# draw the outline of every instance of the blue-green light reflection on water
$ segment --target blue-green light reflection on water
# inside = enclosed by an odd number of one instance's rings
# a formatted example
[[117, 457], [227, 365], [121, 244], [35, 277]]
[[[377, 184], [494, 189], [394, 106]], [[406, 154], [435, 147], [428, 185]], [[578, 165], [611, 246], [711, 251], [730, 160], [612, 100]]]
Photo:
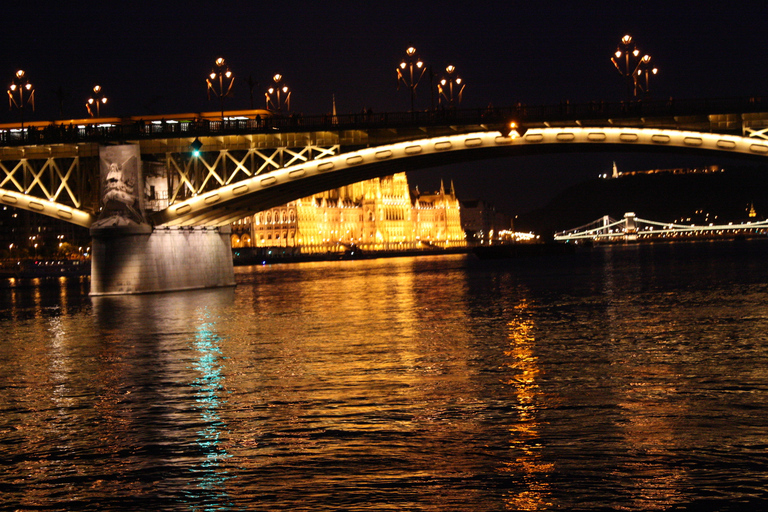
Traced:
[[198, 437], [196, 441], [205, 456], [199, 467], [190, 470], [197, 474], [197, 488], [206, 494], [209, 501], [215, 502], [216, 506], [207, 510], [225, 510], [230, 508], [225, 484], [232, 476], [222, 466], [231, 455], [227, 453], [221, 438], [226, 434], [227, 424], [221, 419], [220, 410], [226, 402], [221, 396], [224, 391], [224, 376], [222, 370], [223, 357], [221, 347], [222, 338], [215, 332], [215, 323], [209, 321], [210, 312], [205, 311], [197, 330], [193, 345], [197, 355], [192, 368], [198, 372], [198, 377], [191, 383], [203, 427], [197, 431]]

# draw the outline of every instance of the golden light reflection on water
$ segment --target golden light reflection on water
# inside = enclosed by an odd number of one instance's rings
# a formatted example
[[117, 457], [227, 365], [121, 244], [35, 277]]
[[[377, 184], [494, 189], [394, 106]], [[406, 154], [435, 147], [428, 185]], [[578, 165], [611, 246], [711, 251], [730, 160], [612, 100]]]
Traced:
[[684, 451], [686, 442], [685, 427], [670, 419], [679, 417], [688, 404], [677, 399], [681, 390], [664, 383], [675, 381], [675, 373], [663, 359], [668, 356], [663, 355], [664, 350], [643, 349], [638, 352], [637, 362], [627, 362], [627, 372], [635, 377], [621, 392], [618, 403], [622, 416], [620, 435], [624, 438], [625, 451], [631, 456], [612, 473], [614, 478], [621, 479], [642, 492], [634, 492], [632, 498], [633, 508], [651, 510], [663, 505], [670, 506], [682, 499], [681, 489], [689, 485], [687, 471], [683, 468], [674, 468], [661, 463], [648, 463], [648, 459], [661, 460], [666, 452], [679, 450]]
[[[766, 324], [764, 284], [745, 306], [741, 288], [728, 296], [737, 306], [712, 299], [687, 307], [688, 291], [652, 295], [662, 303], [650, 311], [642, 272], [623, 272], [617, 258], [602, 263], [584, 299], [567, 283], [549, 294], [508, 270], [469, 276], [456, 263], [433, 267], [404, 261], [360, 262], [343, 269], [331, 263], [272, 268], [254, 277], [241, 275], [237, 289], [130, 297], [82, 298], [58, 288], [14, 288], [2, 301], [9, 338], [0, 347], [0, 407], [5, 407], [0, 429], [9, 461], [5, 484], [20, 509], [53, 508], [50, 499], [78, 492], [92, 508], [111, 498], [112, 509], [247, 509], [259, 498], [271, 510], [322, 508], [332, 499], [337, 506], [375, 509], [430, 510], [544, 510], [592, 505], [637, 510], [668, 508], [693, 496], [723, 493], [742, 485], [747, 493], [763, 490], [764, 411]], [[158, 502], [134, 506], [151, 494]], [[701, 491], [696, 476], [708, 476]]]
[[504, 383], [513, 387], [516, 398], [517, 421], [510, 426], [510, 444], [512, 460], [505, 463], [505, 471], [522, 477], [524, 490], [514, 493], [510, 492], [507, 496], [506, 505], [508, 509], [525, 511], [540, 510], [553, 505], [550, 501], [551, 493], [547, 478], [554, 469], [553, 464], [541, 460], [542, 445], [540, 441], [540, 408], [544, 398], [537, 381], [538, 376], [541, 372], [535, 350], [534, 322], [526, 300], [522, 299], [512, 310], [512, 318], [507, 322], [509, 349], [503, 352], [509, 359], [507, 366], [515, 372], [516, 376]]

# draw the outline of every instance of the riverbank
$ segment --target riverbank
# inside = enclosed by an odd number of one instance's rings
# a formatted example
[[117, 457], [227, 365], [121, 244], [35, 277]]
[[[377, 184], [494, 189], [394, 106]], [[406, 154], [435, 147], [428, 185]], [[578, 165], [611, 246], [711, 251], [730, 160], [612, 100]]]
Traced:
[[242, 266], [302, 262], [371, 259], [411, 256], [420, 256], [469, 253], [473, 249], [469, 247], [449, 248], [448, 249], [438, 248], [418, 249], [398, 251], [377, 251], [365, 252], [355, 248], [351, 248], [343, 252], [314, 253], [310, 254], [293, 252], [291, 248], [243, 248], [233, 249], [233, 262], [235, 266]]
[[75, 277], [90, 275], [90, 261], [72, 260], [51, 260], [35, 259], [33, 260], [22, 260], [14, 262], [4, 262], [0, 268], [0, 278], [42, 278]]

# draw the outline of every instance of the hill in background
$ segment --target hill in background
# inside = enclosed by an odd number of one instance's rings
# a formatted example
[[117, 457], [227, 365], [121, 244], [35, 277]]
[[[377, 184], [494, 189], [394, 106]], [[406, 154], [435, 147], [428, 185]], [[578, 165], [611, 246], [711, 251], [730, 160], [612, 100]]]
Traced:
[[754, 207], [758, 217], [750, 220], [762, 220], [768, 216], [768, 167], [726, 168], [720, 172], [675, 174], [671, 172], [643, 173], [615, 178], [596, 179], [577, 184], [557, 196], [545, 207], [519, 216], [515, 220], [515, 229], [519, 231], [533, 231], [546, 240], [555, 232], [575, 228], [607, 215], [617, 219], [622, 218], [626, 212], [634, 212], [638, 217], [663, 222], [681, 221], [699, 224], [714, 222], [718, 224], [747, 220], [750, 207]]

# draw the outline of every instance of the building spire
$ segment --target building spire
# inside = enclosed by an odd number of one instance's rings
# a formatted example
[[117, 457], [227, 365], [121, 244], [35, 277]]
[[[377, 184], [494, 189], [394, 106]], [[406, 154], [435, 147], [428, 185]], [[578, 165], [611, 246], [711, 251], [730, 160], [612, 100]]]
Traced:
[[612, 174], [612, 178], [617, 178], [618, 176], [618, 172], [615, 160], [613, 163]]

